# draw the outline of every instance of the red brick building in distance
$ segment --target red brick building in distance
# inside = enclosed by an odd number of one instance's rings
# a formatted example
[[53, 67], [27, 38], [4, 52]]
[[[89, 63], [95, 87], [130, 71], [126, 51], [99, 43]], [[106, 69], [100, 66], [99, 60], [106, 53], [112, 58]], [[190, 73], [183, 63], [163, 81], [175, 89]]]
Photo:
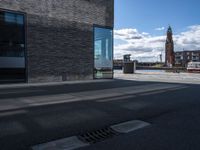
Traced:
[[174, 47], [173, 36], [172, 38], [173, 34], [172, 29], [169, 25], [167, 32], [167, 35], [165, 47], [165, 66], [169, 67], [173, 67], [175, 64], [175, 58]]

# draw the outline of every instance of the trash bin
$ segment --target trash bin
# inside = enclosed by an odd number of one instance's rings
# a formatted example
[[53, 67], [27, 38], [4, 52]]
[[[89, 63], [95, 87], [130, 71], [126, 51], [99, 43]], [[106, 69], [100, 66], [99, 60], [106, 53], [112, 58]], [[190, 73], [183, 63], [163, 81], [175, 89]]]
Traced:
[[133, 74], [135, 70], [134, 67], [135, 69], [134, 65], [135, 63], [131, 61], [129, 62], [124, 62], [123, 73], [126, 74]]

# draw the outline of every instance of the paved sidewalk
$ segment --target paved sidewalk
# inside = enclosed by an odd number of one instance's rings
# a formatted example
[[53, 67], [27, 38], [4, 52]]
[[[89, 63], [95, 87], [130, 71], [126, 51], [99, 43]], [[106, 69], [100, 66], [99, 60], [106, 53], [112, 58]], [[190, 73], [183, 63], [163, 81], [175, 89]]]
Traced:
[[144, 81], [148, 82], [149, 81], [158, 82], [175, 83], [192, 84], [200, 84], [200, 73], [171, 73], [160, 71], [162, 72], [157, 71], [153, 72], [155, 71], [150, 72], [152, 71], [146, 72], [141, 70], [137, 70], [135, 74], [123, 74], [121, 70], [116, 70], [114, 75], [115, 79], [120, 79], [136, 81]]
[[110, 82], [113, 80], [111, 79], [102, 79], [100, 80], [83, 80], [71, 81], [55, 82], [39, 83], [23, 83], [7, 84], [0, 84], [0, 89], [17, 88], [33, 87], [49, 86], [64, 85], [80, 84], [93, 83], [106, 82]]
[[[83, 101], [96, 100], [105, 101], [106, 98], [107, 100], [112, 97], [112, 100], [118, 99], [123, 97], [124, 96], [133, 96], [136, 94], [144, 94], [155, 93], [155, 92], [159, 93], [165, 92], [169, 90], [176, 90], [184, 88], [188, 87], [187, 86], [171, 84], [147, 84], [149, 85], [145, 85], [133, 86], [116, 88], [108, 89], [102, 89], [90, 91], [75, 92], [58, 94], [48, 95], [36, 96], [38, 95], [27, 96], [23, 97], [23, 94], [21, 97], [11, 98], [2, 98], [0, 101], [0, 111], [5, 111], [9, 110], [25, 108], [30, 107], [35, 107], [49, 105], [59, 104], [66, 103]], [[2, 94], [7, 94], [16, 93], [7, 91], [9, 92], [3, 91], [5, 92], [0, 92], [0, 96]], [[18, 91], [18, 93], [21, 92], [36, 92], [40, 90], [32, 91], [26, 90], [24, 91]]]

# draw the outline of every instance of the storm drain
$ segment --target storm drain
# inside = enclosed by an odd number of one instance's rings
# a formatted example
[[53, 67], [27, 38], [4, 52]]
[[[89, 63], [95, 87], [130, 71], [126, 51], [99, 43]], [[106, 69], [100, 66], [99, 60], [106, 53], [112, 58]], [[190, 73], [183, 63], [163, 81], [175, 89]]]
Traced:
[[132, 120], [134, 121], [130, 121], [118, 124], [108, 127], [83, 134], [76, 136], [69, 137], [67, 138], [54, 141], [42, 144], [37, 145], [32, 147], [31, 149], [34, 150], [73, 150], [93, 144], [97, 143], [121, 134], [125, 134], [145, 127], [151, 125], [148, 123], [143, 121], [137, 120]]
[[118, 135], [119, 133], [113, 130], [112, 128], [108, 127], [106, 128], [97, 130], [92, 132], [88, 132], [84, 134], [78, 136], [79, 139], [84, 142], [92, 144], [103, 141], [106, 139], [111, 138], [114, 136]]

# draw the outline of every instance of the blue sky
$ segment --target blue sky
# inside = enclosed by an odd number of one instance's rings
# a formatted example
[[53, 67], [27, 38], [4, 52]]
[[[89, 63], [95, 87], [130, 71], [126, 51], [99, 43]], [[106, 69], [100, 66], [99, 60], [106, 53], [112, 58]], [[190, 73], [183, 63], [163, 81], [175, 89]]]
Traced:
[[[120, 46], [129, 44], [129, 49], [127, 46], [125, 51], [121, 50], [121, 55], [130, 51], [131, 53], [135, 54], [137, 50], [142, 51], [142, 46], [138, 45], [138, 46], [134, 48], [134, 43], [139, 44], [136, 42], [140, 41], [141, 42], [140, 38], [131, 38], [129, 37], [141, 36], [147, 41], [152, 39], [157, 39], [161, 42], [165, 42], [164, 41], [167, 25], [171, 25], [174, 33], [175, 47], [175, 51], [179, 51], [182, 49], [200, 49], [200, 44], [199, 46], [197, 42], [199, 37], [200, 31], [199, 33], [200, 27], [200, 0], [165, 0], [167, 1], [159, 0], [115, 0], [115, 46]], [[144, 47], [144, 51], [149, 51], [149, 53], [154, 51], [163, 51], [163, 47], [161, 47], [161, 43], [159, 48], [158, 43], [156, 43], [158, 46]], [[190, 40], [188, 35], [195, 32], [194, 42]], [[119, 47], [117, 47], [116, 56], [117, 58], [120, 54], [119, 51]], [[191, 43], [195, 43], [197, 44], [192, 46]], [[154, 45], [153, 41], [149, 44]], [[121, 36], [123, 32], [124, 36]], [[185, 38], [183, 40], [183, 34]], [[182, 44], [180, 43], [182, 39]], [[141, 57], [144, 55], [140, 55]]]
[[185, 30], [185, 27], [196, 24], [198, 24], [200, 20], [200, 0], [145, 0], [115, 0], [115, 27], [116, 29], [125, 28], [136, 28], [139, 30], [155, 34], [157, 34], [154, 29], [160, 27], [165, 27], [169, 25], [167, 24], [170, 24], [176, 32], [181, 32], [179, 31]]

